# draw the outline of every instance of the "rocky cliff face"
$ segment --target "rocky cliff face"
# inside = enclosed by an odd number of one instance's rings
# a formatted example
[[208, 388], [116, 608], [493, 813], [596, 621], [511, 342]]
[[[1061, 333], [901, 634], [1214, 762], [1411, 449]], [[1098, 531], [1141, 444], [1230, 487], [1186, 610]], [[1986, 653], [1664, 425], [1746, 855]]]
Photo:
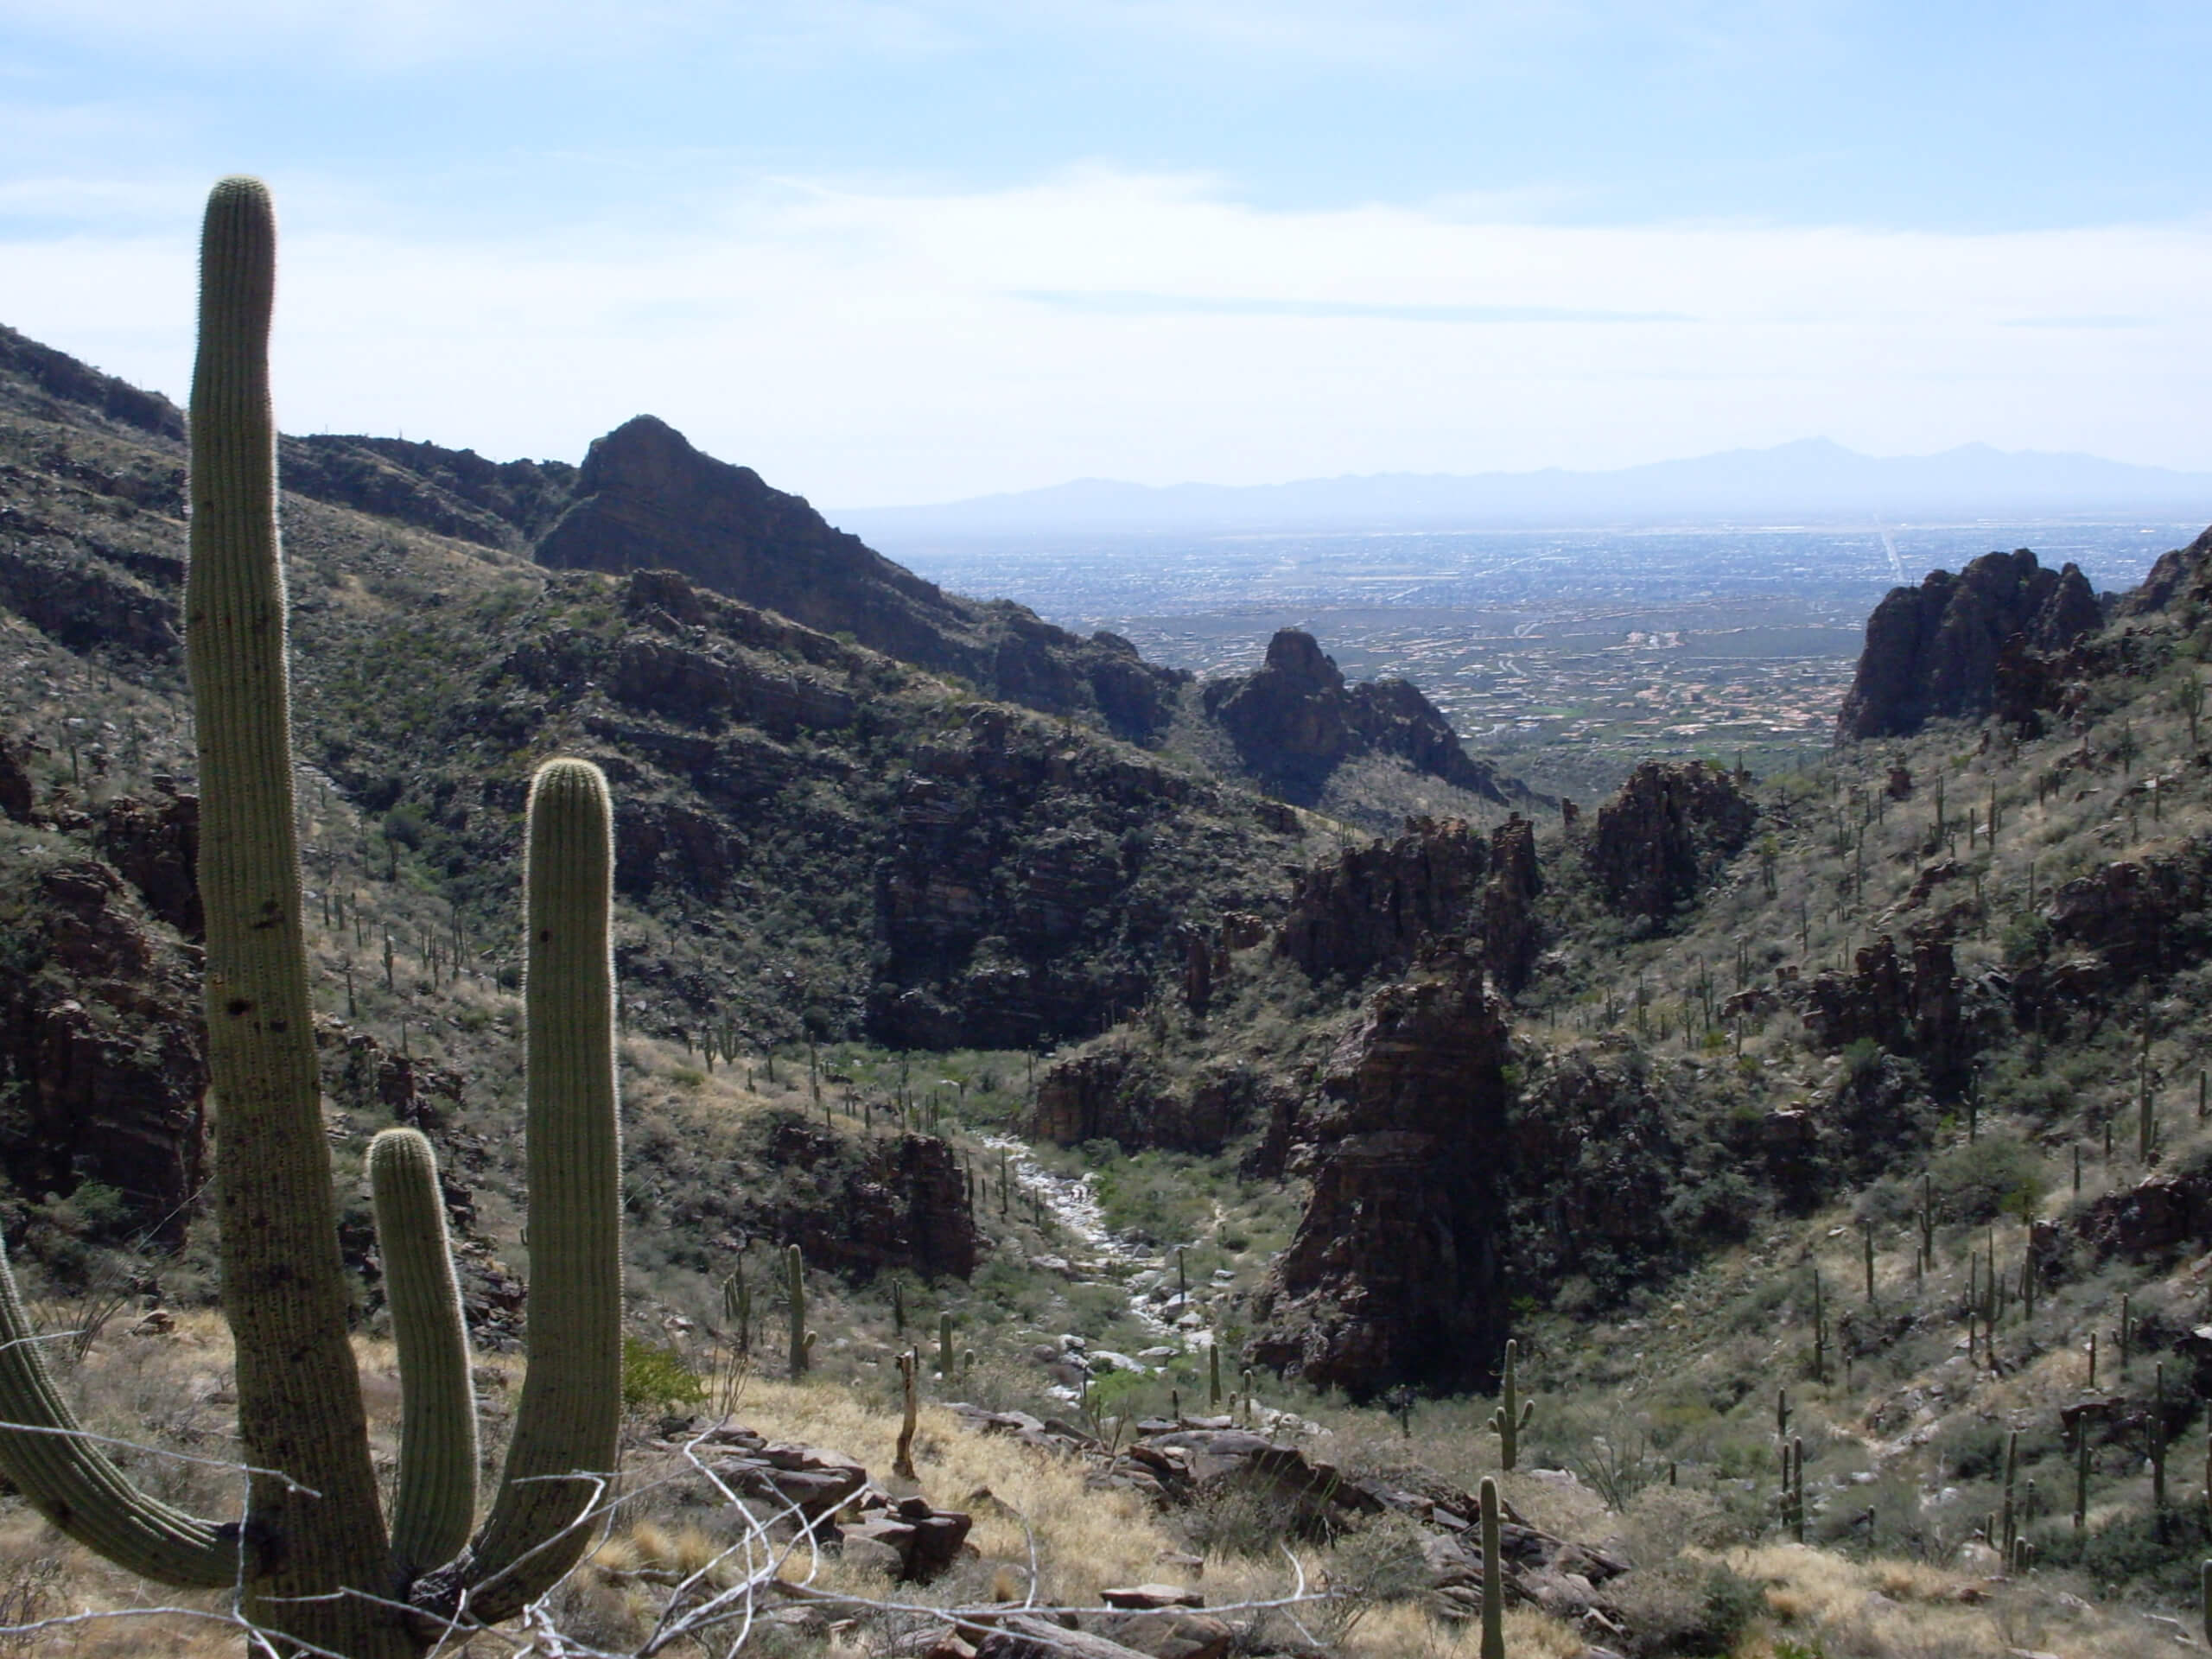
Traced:
[[1429, 938], [1463, 938], [1475, 923], [1475, 902], [1489, 860], [1484, 845], [1464, 821], [1414, 819], [1398, 838], [1346, 849], [1333, 863], [1309, 868], [1294, 876], [1288, 912], [1275, 934], [1274, 949], [1317, 981], [1334, 977], [1353, 984], [1379, 971], [1402, 969], [1413, 961], [1418, 946]]
[[35, 1196], [71, 1192], [88, 1179], [118, 1190], [147, 1222], [175, 1213], [200, 1184], [203, 1147], [202, 1096], [207, 1080], [198, 952], [156, 920], [142, 899], [112, 867], [92, 857], [18, 860], [0, 892], [0, 917], [19, 959], [0, 976], [0, 1164], [18, 1192]]
[[1332, 1056], [1319, 1097], [1301, 1109], [1290, 1132], [1296, 1163], [1311, 1170], [1313, 1193], [1291, 1246], [1277, 1262], [1255, 1310], [1260, 1329], [1250, 1351], [1257, 1362], [1365, 1399], [1399, 1383], [1461, 1389], [1484, 1381], [1502, 1350], [1504, 1322], [1500, 1169], [1507, 1135], [1506, 1030], [1503, 1007], [1486, 995], [1479, 962], [1441, 950], [1407, 980], [1382, 988]]
[[1742, 849], [1757, 820], [1757, 809], [1732, 774], [1700, 760], [1681, 765], [1648, 761], [1639, 766], [1611, 802], [1599, 809], [1584, 851], [1586, 864], [1608, 906], [1618, 912], [1663, 925], [1680, 905], [1693, 898], [1719, 861]]
[[1113, 1141], [1127, 1152], [1157, 1147], [1206, 1155], [1218, 1154], [1239, 1134], [1268, 1118], [1284, 1094], [1277, 1081], [1243, 1064], [1229, 1060], [1211, 1065], [1192, 1078], [1170, 1077], [1141, 1046], [1111, 1039], [1052, 1064], [1038, 1079], [1036, 1097], [1024, 1133], [1065, 1147], [1099, 1139]]
[[2212, 598], [2212, 529], [2209, 529], [2187, 547], [2167, 551], [2155, 563], [2140, 587], [2120, 598], [2114, 607], [2116, 618], [2129, 619], [2185, 607], [2201, 611], [2208, 598]]
[[454, 450], [427, 443], [359, 435], [316, 435], [281, 440], [279, 465], [284, 488], [298, 494], [488, 547], [523, 552], [564, 512], [575, 489], [578, 469], [569, 463], [522, 460], [495, 463], [467, 449]]
[[808, 1266], [861, 1281], [900, 1268], [928, 1278], [970, 1276], [982, 1251], [964, 1172], [946, 1141], [918, 1133], [863, 1138], [836, 1134], [781, 1109], [748, 1121], [719, 1145], [704, 1146], [662, 1125], [635, 1149], [631, 1205], [640, 1218], [690, 1242], [702, 1260], [753, 1243], [802, 1245]]
[[1274, 634], [1259, 671], [1210, 681], [1203, 691], [1204, 711], [1226, 732], [1243, 764], [1262, 785], [1284, 799], [1307, 805], [1316, 804], [1331, 775], [1346, 761], [1372, 754], [1395, 756], [1419, 772], [1495, 803], [1526, 799], [1526, 788], [1466, 754], [1447, 721], [1417, 689], [1402, 679], [1350, 683], [1310, 633], [1287, 628]]
[[575, 481], [571, 502], [537, 543], [536, 557], [549, 567], [615, 572], [670, 569], [709, 589], [772, 610], [828, 633], [845, 633], [899, 660], [964, 677], [987, 694], [1055, 714], [1096, 715], [1121, 736], [1144, 742], [1165, 728], [1186, 674], [1147, 665], [1127, 642], [1103, 632], [1086, 640], [1045, 623], [1022, 606], [951, 596], [827, 524], [804, 499], [772, 489], [754, 472], [703, 455], [664, 422], [640, 416], [594, 442]]
[[2056, 573], [2039, 565], [2033, 552], [2023, 548], [2011, 554], [1992, 553], [1974, 560], [1956, 577], [1941, 569], [1929, 574], [1918, 588], [1896, 588], [1884, 599], [1868, 620], [1866, 645], [1839, 718], [1839, 731], [1847, 739], [1910, 734], [1932, 718], [1977, 717], [1991, 712], [1997, 699], [1999, 660], [2007, 641], [2018, 635], [2035, 651], [2059, 651], [2102, 621], [2096, 597], [2079, 569], [2069, 563]]
[[1541, 931], [1535, 905], [1543, 886], [1536, 855], [1534, 824], [1516, 814], [1492, 833], [1490, 843], [1491, 878], [1483, 889], [1480, 918], [1483, 961], [1494, 986], [1510, 995], [1522, 989], [1532, 974], [1541, 947]]

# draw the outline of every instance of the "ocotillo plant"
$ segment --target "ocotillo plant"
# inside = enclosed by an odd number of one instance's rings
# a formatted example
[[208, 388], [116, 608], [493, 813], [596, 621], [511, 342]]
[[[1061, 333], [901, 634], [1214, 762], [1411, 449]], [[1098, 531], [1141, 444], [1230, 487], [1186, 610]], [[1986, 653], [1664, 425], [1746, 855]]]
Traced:
[[[1218, 1335], [1209, 1345], [1209, 1407], [1217, 1412], [1223, 1402]], [[2208, 1474], [2212, 1476], [2212, 1452], [2208, 1452]], [[2212, 1484], [2208, 1484], [2208, 1491], [2212, 1491]]]
[[939, 1376], [942, 1382], [949, 1385], [954, 1380], [953, 1357], [953, 1319], [950, 1312], [941, 1312], [938, 1323], [940, 1357]]
[[274, 287], [274, 215], [258, 181], [232, 178], [211, 194], [203, 233], [200, 347], [193, 383], [187, 652], [200, 760], [209, 1065], [220, 1130], [216, 1181], [225, 1307], [233, 1334], [242, 1458], [251, 1471], [244, 1525], [204, 1522], [140, 1493], [81, 1431], [54, 1387], [3, 1259], [0, 1261], [0, 1469], [54, 1525], [126, 1569], [172, 1585], [243, 1590], [245, 1615], [278, 1640], [350, 1659], [408, 1659], [439, 1635], [409, 1609], [495, 1621], [527, 1605], [567, 1572], [589, 1541], [582, 1520], [614, 1465], [620, 1408], [619, 1147], [612, 1021], [610, 815], [603, 778], [581, 761], [549, 762], [532, 784], [527, 836], [527, 1114], [532, 1255], [530, 1366], [501, 1486], [486, 1524], [471, 1540], [477, 1471], [469, 1365], [430, 1147], [412, 1130], [387, 1131], [370, 1149], [373, 1201], [404, 1376], [400, 1478], [389, 1529], [380, 1508], [352, 1348], [317, 1073], [297, 841], [266, 349]]
[[1519, 1435], [1527, 1424], [1533, 1409], [1533, 1401], [1522, 1402], [1517, 1386], [1517, 1340], [1506, 1342], [1500, 1402], [1485, 1426], [1500, 1438], [1501, 1466], [1509, 1471], [1516, 1468]]
[[[1495, 1478], [1485, 1476], [1480, 1483], [1479, 1494], [1482, 1575], [1480, 1659], [1506, 1659], [1503, 1630], [1503, 1591], [1499, 1492]], [[2212, 1563], [2207, 1563], [2208, 1583], [2212, 1583]]]
[[788, 1245], [785, 1254], [789, 1317], [789, 1376], [795, 1381], [803, 1376], [809, 1368], [816, 1334], [807, 1329], [803, 1251], [799, 1244]]

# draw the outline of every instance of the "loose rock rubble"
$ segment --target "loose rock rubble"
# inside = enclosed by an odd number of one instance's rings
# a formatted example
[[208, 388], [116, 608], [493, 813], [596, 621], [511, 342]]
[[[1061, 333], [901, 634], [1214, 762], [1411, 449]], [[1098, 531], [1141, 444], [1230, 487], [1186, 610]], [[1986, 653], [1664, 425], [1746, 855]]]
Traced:
[[[1445, 1618], [1478, 1618], [1482, 1571], [1478, 1499], [1466, 1492], [1433, 1486], [1424, 1492], [1402, 1491], [1379, 1481], [1352, 1479], [1334, 1465], [1219, 1418], [1139, 1423], [1135, 1440], [1118, 1450], [1068, 1424], [963, 1405], [950, 1408], [969, 1427], [1093, 1461], [1092, 1483], [1139, 1492], [1161, 1509], [1181, 1509], [1233, 1489], [1281, 1506], [1287, 1529], [1313, 1536], [1337, 1532], [1363, 1519], [1392, 1513], [1409, 1516], [1422, 1530], [1432, 1608]], [[1564, 1541], [1532, 1525], [1508, 1505], [1501, 1526], [1502, 1570], [1509, 1601], [1531, 1605], [1580, 1625], [1594, 1638], [1618, 1636], [1619, 1628], [1601, 1586], [1628, 1571], [1629, 1564], [1613, 1554]], [[1158, 1586], [1106, 1593], [1135, 1597]]]

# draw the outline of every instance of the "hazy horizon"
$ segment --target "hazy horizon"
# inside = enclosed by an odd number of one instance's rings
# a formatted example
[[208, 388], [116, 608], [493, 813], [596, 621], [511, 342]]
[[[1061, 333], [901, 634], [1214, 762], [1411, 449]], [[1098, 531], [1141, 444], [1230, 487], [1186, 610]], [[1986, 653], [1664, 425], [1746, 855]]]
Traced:
[[181, 397], [189, 372], [196, 222], [209, 183], [234, 170], [270, 180], [283, 229], [273, 373], [286, 429], [401, 434], [500, 455], [564, 456], [645, 410], [787, 489], [853, 510], [1032, 489], [1083, 476], [1243, 485], [1342, 474], [1602, 470], [1822, 435], [1870, 454], [1926, 454], [1971, 442], [2212, 471], [2199, 391], [2212, 366], [2212, 187], [2194, 116], [2212, 49], [2212, 14], [2169, 4], [2097, 14], [1880, 4], [1778, 9], [1743, 0], [1463, 4], [1438, 0], [1122, 0], [1018, 6], [999, 0], [425, 3], [0, 1], [0, 320], [116, 374]]

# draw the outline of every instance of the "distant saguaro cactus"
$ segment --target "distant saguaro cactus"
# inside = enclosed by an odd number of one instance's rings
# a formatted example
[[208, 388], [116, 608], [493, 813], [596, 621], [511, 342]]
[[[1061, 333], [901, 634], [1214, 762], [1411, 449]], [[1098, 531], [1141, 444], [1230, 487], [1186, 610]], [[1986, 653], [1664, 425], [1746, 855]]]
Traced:
[[1506, 1343], [1500, 1402], [1485, 1426], [1500, 1438], [1501, 1466], [1508, 1471], [1516, 1468], [1520, 1433], [1526, 1427], [1533, 1410], [1533, 1401], [1522, 1402], [1517, 1387], [1517, 1341], [1510, 1339]]
[[788, 1247], [785, 1254], [789, 1314], [789, 1376], [796, 1382], [809, 1370], [816, 1334], [807, 1329], [803, 1249], [795, 1243]]

